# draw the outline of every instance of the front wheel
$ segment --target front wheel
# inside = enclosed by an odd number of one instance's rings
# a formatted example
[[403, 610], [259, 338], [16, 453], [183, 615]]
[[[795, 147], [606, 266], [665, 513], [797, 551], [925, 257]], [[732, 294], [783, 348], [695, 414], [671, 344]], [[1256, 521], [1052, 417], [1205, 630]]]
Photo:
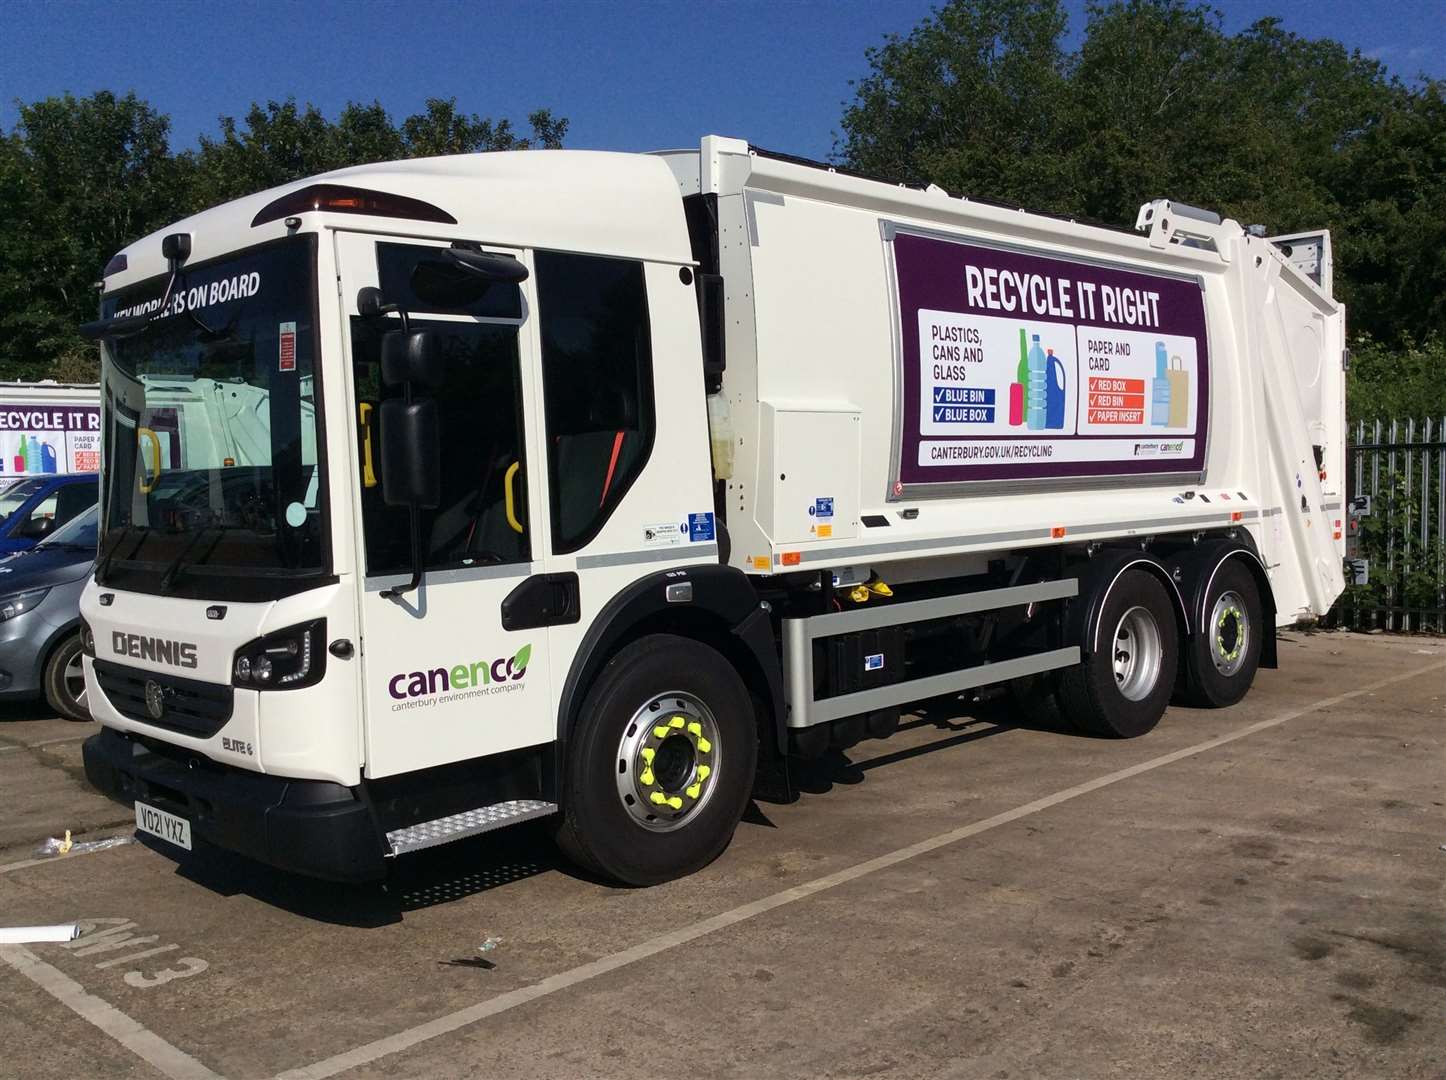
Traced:
[[692, 873], [714, 860], [728, 845], [751, 792], [757, 757], [757, 733], [751, 699], [740, 677], [719, 653], [696, 641], [659, 633], [629, 644], [608, 662], [589, 693], [567, 744], [564, 809], [555, 835], [560, 847], [578, 864], [625, 884], [639, 886], [656, 884]]
[[59, 716], [72, 721], [87, 721], [91, 719], [88, 707], [83, 665], [83, 653], [80, 633], [76, 633], [62, 641], [52, 652], [46, 663], [42, 676], [42, 683], [46, 700]]
[[1166, 708], [1176, 680], [1179, 642], [1174, 606], [1160, 580], [1148, 571], [1131, 569], [1113, 582], [1099, 616], [1095, 648], [1080, 664], [1061, 672], [1059, 690], [1060, 703], [1071, 719], [1090, 732], [1109, 737], [1128, 738], [1143, 735], [1155, 727]]

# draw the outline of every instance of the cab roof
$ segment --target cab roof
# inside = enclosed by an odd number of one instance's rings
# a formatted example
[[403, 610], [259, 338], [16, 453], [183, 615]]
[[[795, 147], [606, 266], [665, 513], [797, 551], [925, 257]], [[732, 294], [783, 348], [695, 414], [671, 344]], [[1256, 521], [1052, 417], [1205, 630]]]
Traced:
[[478, 153], [377, 163], [337, 170], [273, 188], [210, 208], [141, 238], [123, 249], [125, 267], [106, 276], [105, 287], [109, 292], [166, 272], [161, 238], [174, 232], [192, 234], [191, 264], [286, 235], [285, 217], [252, 225], [259, 212], [280, 197], [317, 184], [334, 184], [400, 196], [431, 204], [456, 220], [456, 224], [320, 210], [303, 213], [303, 229], [348, 229], [408, 236], [471, 240], [491, 245], [562, 250], [681, 264], [693, 261], [683, 216], [678, 210], [679, 190], [672, 171], [661, 158], [640, 154], [571, 150], [534, 150]]

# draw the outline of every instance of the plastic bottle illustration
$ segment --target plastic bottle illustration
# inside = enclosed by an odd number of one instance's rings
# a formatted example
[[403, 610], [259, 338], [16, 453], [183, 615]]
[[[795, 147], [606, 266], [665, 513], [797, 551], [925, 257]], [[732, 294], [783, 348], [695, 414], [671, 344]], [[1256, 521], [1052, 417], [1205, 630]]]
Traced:
[[1028, 380], [1028, 350], [1025, 328], [1021, 327], [1019, 331], [1019, 358], [1016, 375], [1016, 380], [1009, 385], [1009, 425], [1019, 426], [1025, 423], [1025, 390]]
[[1052, 349], [1047, 349], [1046, 353], [1047, 369], [1046, 400], [1046, 429], [1059, 430], [1064, 428], [1065, 394], [1067, 378], [1063, 362], [1054, 354]]
[[1030, 430], [1040, 430], [1045, 428], [1047, 417], [1047, 357], [1040, 343], [1039, 334], [1031, 335], [1031, 343], [1027, 356], [1027, 375], [1028, 379], [1026, 396], [1027, 416], [1027, 425]]
[[1156, 373], [1152, 383], [1152, 391], [1151, 426], [1167, 426], [1170, 418], [1171, 398], [1170, 384], [1168, 376], [1168, 360], [1166, 347], [1163, 342], [1156, 341]]
[[27, 437], [23, 433], [17, 445], [17, 451], [15, 457], [15, 471], [18, 473], [24, 473], [28, 471]]
[[54, 446], [48, 442], [41, 442], [41, 467], [43, 472], [47, 474], [55, 474], [57, 470], [57, 456]]

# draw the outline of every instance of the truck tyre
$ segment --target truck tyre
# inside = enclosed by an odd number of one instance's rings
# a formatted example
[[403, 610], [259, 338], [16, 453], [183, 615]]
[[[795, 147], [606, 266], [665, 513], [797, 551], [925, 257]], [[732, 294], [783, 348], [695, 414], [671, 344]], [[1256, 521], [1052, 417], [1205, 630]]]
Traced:
[[82, 641], [78, 632], [65, 638], [52, 651], [42, 672], [42, 687], [48, 704], [60, 717], [75, 721], [87, 721], [91, 719], [86, 701], [86, 692], [82, 662]]
[[1096, 638], [1098, 646], [1077, 665], [1061, 672], [1058, 692], [1063, 710], [1071, 720], [1089, 732], [1106, 737], [1130, 738], [1145, 734], [1156, 726], [1168, 703], [1176, 681], [1179, 648], [1174, 606], [1160, 581], [1146, 570], [1128, 570], [1113, 582], [1099, 616]]
[[1250, 688], [1258, 667], [1264, 638], [1263, 611], [1258, 588], [1252, 574], [1239, 558], [1229, 558], [1220, 566], [1211, 583], [1203, 604], [1204, 620], [1199, 632], [1186, 645], [1187, 682], [1190, 701], [1208, 707], [1224, 707], [1237, 703]]
[[564, 852], [583, 867], [627, 885], [647, 886], [684, 876], [706, 866], [725, 849], [748, 802], [757, 760], [757, 732], [751, 698], [741, 678], [720, 654], [697, 641], [659, 633], [634, 641], [609, 660], [587, 695], [567, 743], [563, 804], [555, 839]]

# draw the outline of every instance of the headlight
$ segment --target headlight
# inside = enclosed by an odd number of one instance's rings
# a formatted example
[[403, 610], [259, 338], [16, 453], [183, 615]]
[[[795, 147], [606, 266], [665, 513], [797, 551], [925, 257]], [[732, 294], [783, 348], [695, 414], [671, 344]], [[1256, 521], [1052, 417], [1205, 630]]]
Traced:
[[95, 657], [95, 642], [93, 632], [86, 621], [82, 619], [81, 624], [81, 634], [82, 650], [84, 654], [93, 658]]
[[43, 600], [50, 590], [47, 587], [14, 594], [0, 598], [0, 621], [6, 621], [17, 617], [32, 610]]
[[325, 619], [322, 619], [280, 630], [253, 641], [237, 650], [233, 664], [233, 682], [235, 686], [252, 689], [294, 689], [312, 685], [320, 680], [325, 670]]

